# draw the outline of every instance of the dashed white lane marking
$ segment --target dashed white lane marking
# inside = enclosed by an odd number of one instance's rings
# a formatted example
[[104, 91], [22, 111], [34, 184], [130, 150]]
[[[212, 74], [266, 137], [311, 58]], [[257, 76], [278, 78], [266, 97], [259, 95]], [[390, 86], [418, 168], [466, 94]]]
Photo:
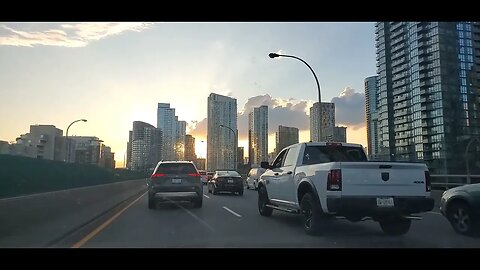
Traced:
[[210, 197], [204, 194], [203, 195], [203, 196], [209, 199]]
[[236, 216], [241, 218], [242, 216], [239, 214], [228, 208], [224, 206], [223, 205], [223, 209], [224, 209]]

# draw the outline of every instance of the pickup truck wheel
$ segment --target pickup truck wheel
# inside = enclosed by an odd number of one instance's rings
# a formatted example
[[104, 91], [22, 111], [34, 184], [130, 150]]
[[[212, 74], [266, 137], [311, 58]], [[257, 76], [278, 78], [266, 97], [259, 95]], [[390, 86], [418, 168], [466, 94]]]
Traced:
[[454, 202], [449, 208], [447, 212], [447, 218], [450, 222], [452, 226], [457, 233], [465, 235], [469, 235], [473, 234], [474, 230], [474, 226], [472, 218], [471, 211], [468, 205], [464, 203], [460, 202]]
[[411, 220], [406, 218], [398, 217], [399, 218], [394, 218], [384, 219], [379, 221], [381, 228], [385, 234], [395, 236], [397, 236], [405, 234], [409, 231], [411, 224]]
[[301, 211], [303, 218], [304, 229], [307, 234], [311, 235], [315, 235], [319, 234], [325, 222], [324, 218], [322, 216], [323, 214], [319, 204], [315, 199], [312, 193], [308, 192], [302, 197], [301, 204]]
[[259, 188], [258, 193], [258, 207], [260, 215], [265, 216], [271, 216], [273, 211], [273, 208], [267, 207], [267, 205], [269, 202], [268, 195], [265, 187], [263, 186]]

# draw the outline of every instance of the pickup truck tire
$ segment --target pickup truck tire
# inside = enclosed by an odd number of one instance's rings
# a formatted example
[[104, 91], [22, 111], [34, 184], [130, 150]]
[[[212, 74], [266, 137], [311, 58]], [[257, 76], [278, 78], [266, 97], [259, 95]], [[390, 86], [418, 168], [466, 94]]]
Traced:
[[397, 236], [405, 234], [409, 231], [411, 224], [411, 220], [406, 218], [398, 217], [396, 218], [394, 218], [384, 219], [379, 221], [381, 228], [385, 234], [395, 236]]
[[267, 191], [265, 187], [263, 186], [261, 186], [258, 191], [258, 207], [260, 215], [265, 216], [271, 216], [273, 212], [273, 208], [268, 207], [265, 205], [269, 204], [269, 201]]
[[303, 219], [304, 229], [307, 234], [312, 235], [318, 235], [322, 230], [324, 226], [326, 221], [323, 215], [323, 211], [321, 209], [320, 205], [311, 192], [308, 192], [302, 196], [300, 207], [301, 207], [301, 212]]

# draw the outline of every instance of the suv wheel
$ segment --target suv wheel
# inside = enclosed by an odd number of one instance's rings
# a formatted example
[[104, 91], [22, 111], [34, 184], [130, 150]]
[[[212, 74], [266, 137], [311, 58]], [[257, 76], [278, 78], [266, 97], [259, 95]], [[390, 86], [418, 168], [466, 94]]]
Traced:
[[301, 213], [303, 217], [303, 221], [304, 227], [305, 232], [310, 235], [315, 235], [319, 234], [324, 226], [325, 222], [325, 217], [323, 217], [323, 211], [322, 211], [319, 203], [311, 192], [307, 192], [309, 193], [304, 194], [301, 201]]
[[238, 194], [240, 195], [238, 196], [243, 196], [244, 191], [243, 190], [242, 188], [241, 190], [239, 190]]
[[397, 236], [405, 234], [409, 231], [411, 224], [411, 220], [409, 219], [404, 218], [400, 217], [395, 217], [397, 218], [393, 218], [383, 219], [379, 221], [381, 228], [385, 234], [395, 236]]
[[154, 198], [151, 197], [153, 196], [148, 196], [148, 208], [151, 209], [155, 209], [156, 207]]
[[218, 193], [214, 185], [212, 185], [212, 191], [213, 195], [217, 195]]
[[194, 201], [194, 208], [201, 208], [203, 203], [203, 199], [198, 199]]
[[447, 218], [450, 222], [452, 226], [457, 233], [465, 235], [469, 235], [473, 234], [475, 227], [473, 223], [472, 214], [470, 208], [466, 203], [460, 202], [454, 202], [448, 209], [447, 214]]
[[265, 216], [271, 216], [273, 211], [273, 208], [267, 207], [267, 204], [269, 204], [269, 201], [267, 191], [265, 187], [263, 186], [261, 186], [258, 191], [258, 207], [260, 215]]

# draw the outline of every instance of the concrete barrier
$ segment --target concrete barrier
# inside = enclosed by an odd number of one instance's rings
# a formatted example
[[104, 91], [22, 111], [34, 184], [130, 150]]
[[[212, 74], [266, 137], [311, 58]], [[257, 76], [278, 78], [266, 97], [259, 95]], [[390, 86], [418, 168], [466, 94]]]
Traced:
[[107, 184], [50, 192], [4, 199], [0, 199], [0, 247], [46, 247], [52, 242], [105, 212], [127, 199], [146, 190], [146, 179], [141, 179]]

